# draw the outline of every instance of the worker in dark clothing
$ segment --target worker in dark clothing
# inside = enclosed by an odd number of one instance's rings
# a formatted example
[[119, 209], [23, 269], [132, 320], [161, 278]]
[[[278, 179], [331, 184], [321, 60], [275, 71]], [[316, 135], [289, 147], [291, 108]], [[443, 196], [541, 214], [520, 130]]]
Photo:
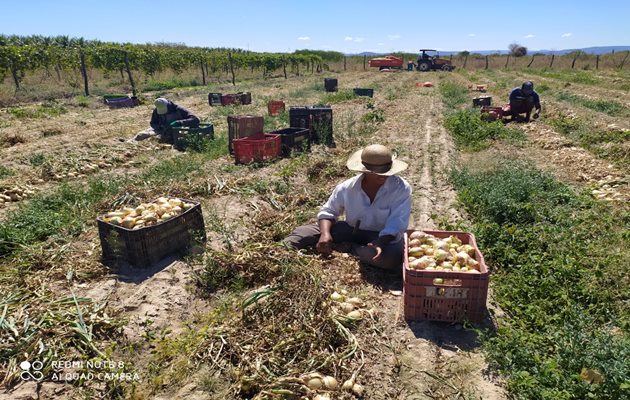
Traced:
[[[539, 95], [534, 90], [534, 84], [530, 81], [525, 81], [520, 88], [515, 88], [510, 92], [509, 101], [510, 113], [513, 121], [519, 121], [529, 122], [531, 112], [534, 107], [537, 108], [532, 118], [537, 119], [540, 114], [541, 108]], [[525, 114], [525, 118], [521, 118], [521, 114]]]
[[155, 102], [155, 108], [152, 114], [150, 124], [154, 131], [161, 136], [161, 142], [173, 143], [173, 134], [172, 129], [179, 127], [190, 127], [195, 128], [199, 127], [199, 118], [184, 108], [164, 98], [158, 98]]
[[413, 71], [414, 69], [415, 64], [414, 64], [413, 60], [409, 60], [407, 64], [407, 71]]

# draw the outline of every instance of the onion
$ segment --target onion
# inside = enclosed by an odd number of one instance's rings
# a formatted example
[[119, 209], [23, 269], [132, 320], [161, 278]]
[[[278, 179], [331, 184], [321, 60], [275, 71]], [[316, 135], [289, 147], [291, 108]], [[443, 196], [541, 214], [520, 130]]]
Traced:
[[347, 300], [347, 302], [357, 307], [361, 307], [365, 304], [364, 303], [360, 298], [356, 297], [352, 297]]
[[442, 249], [438, 249], [434, 251], [434, 256], [437, 261], [444, 261], [450, 254], [446, 251]]
[[411, 239], [421, 239], [427, 236], [428, 235], [424, 232], [420, 231], [415, 231], [411, 233], [409, 237]]
[[306, 381], [306, 384], [309, 389], [314, 390], [320, 389], [323, 385], [323, 381], [321, 378], [317, 377], [312, 377]]
[[348, 318], [354, 320], [361, 320], [362, 318], [362, 316], [361, 311], [357, 310], [355, 310], [350, 312], [345, 316]]
[[408, 244], [408, 247], [416, 247], [421, 245], [422, 243], [423, 242], [419, 239], [412, 239], [414, 240], [410, 240]]
[[340, 304], [340, 306], [341, 310], [346, 314], [347, 314], [354, 310], [355, 306], [353, 304], [345, 302], [344, 302]]
[[424, 254], [424, 250], [420, 247], [414, 247], [409, 249], [409, 255], [414, 257], [421, 256]]
[[342, 295], [335, 291], [335, 292], [332, 293], [330, 297], [331, 299], [331, 300], [339, 302], [343, 301], [345, 298], [346, 297]]
[[354, 379], [352, 377], [344, 382], [342, 386], [342, 390], [351, 391], [355, 383]]
[[330, 376], [326, 376], [325, 378], [324, 376], [323, 382], [325, 387], [330, 390], [336, 390], [338, 387], [338, 382], [334, 377]]
[[355, 383], [352, 388], [353, 393], [359, 397], [363, 395], [364, 391], [364, 389], [362, 385]]
[[315, 400], [331, 400], [330, 396], [327, 394], [318, 394], [312, 399]]

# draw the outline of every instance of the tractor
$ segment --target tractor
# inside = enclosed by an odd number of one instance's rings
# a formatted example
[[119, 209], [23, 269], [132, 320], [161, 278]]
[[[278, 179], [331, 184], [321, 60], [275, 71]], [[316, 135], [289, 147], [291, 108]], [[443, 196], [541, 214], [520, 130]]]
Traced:
[[450, 60], [439, 58], [439, 54], [436, 56], [431, 56], [426, 52], [434, 52], [437, 50], [429, 49], [422, 49], [418, 51], [422, 52], [421, 53], [417, 61], [416, 70], [424, 72], [434, 70], [452, 71], [456, 68], [452, 65]]

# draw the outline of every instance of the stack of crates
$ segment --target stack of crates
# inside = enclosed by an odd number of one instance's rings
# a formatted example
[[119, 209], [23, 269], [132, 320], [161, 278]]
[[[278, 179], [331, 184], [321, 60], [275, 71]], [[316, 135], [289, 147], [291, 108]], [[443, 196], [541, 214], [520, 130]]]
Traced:
[[262, 134], [264, 126], [264, 119], [262, 116], [244, 115], [237, 116], [227, 116], [229, 138], [228, 147], [230, 153], [234, 154], [233, 140], [248, 137], [257, 134]]
[[311, 143], [324, 144], [329, 147], [335, 147], [333, 135], [333, 115], [331, 106], [324, 106], [320, 107], [289, 107], [289, 117], [290, 127], [297, 128], [307, 128], [310, 132], [310, 139]]

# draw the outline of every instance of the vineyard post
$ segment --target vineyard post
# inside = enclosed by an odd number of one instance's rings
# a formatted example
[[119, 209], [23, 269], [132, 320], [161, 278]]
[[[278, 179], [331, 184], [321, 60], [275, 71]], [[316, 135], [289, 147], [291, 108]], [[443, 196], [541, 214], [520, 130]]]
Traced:
[[622, 70], [627, 59], [630, 54], [630, 51], [626, 51], [626, 54], [618, 68], [620, 69], [618, 70]]
[[488, 55], [486, 55], [485, 58], [485, 68], [487, 71], [488, 67]]
[[535, 55], [533, 55], [532, 58], [527, 66], [527, 68], [530, 68], [535, 58]]
[[571, 68], [572, 69], [574, 69], [575, 65], [577, 59], [580, 54], [580, 51], [576, 51], [576, 52], [572, 61]]
[[465, 56], [464, 63], [462, 67], [464, 70], [466, 67], [468, 55], [467, 53]]
[[88, 78], [87, 74], [84, 50], [80, 50], [80, 54], [81, 72], [83, 78], [84, 84], [84, 90], [85, 96], [89, 96]]
[[363, 62], [363, 69], [365, 72], [366, 68], [366, 61], [367, 57], [368, 56], [364, 55]]
[[14, 80], [14, 83], [16, 87], [16, 92], [20, 89], [20, 85], [19, 81], [20, 81], [17, 71], [16, 61], [12, 61], [11, 64], [11, 70], [12, 76]]
[[600, 69], [599, 68], [599, 65], [600, 55], [596, 55], [596, 70]]
[[232, 55], [231, 52], [228, 52], [228, 56], [229, 66], [232, 77], [232, 83], [234, 87], [235, 85], [235, 75], [234, 71]]
[[129, 62], [128, 52], [126, 50], [125, 52], [125, 59], [124, 59], [126, 71], [132, 88], [132, 94], [135, 98], [136, 94], [136, 90], [135, 83], [133, 79]]
[[552, 68], [555, 57], [555, 54], [552, 54], [552, 57], [550, 63], [549, 68]]
[[344, 71], [346, 71], [347, 65], [347, 58], [348, 57], [344, 56]]
[[288, 79], [287, 75], [286, 66], [286, 60], [283, 56], [282, 61], [284, 77], [286, 79]]
[[507, 69], [509, 63], [510, 57], [510, 53], [509, 55], [508, 53], [507, 58], [504, 68]]
[[206, 83], [206, 78], [204, 66], [203, 60], [200, 60], [200, 64], [202, 75], [202, 83], [205, 87]]

